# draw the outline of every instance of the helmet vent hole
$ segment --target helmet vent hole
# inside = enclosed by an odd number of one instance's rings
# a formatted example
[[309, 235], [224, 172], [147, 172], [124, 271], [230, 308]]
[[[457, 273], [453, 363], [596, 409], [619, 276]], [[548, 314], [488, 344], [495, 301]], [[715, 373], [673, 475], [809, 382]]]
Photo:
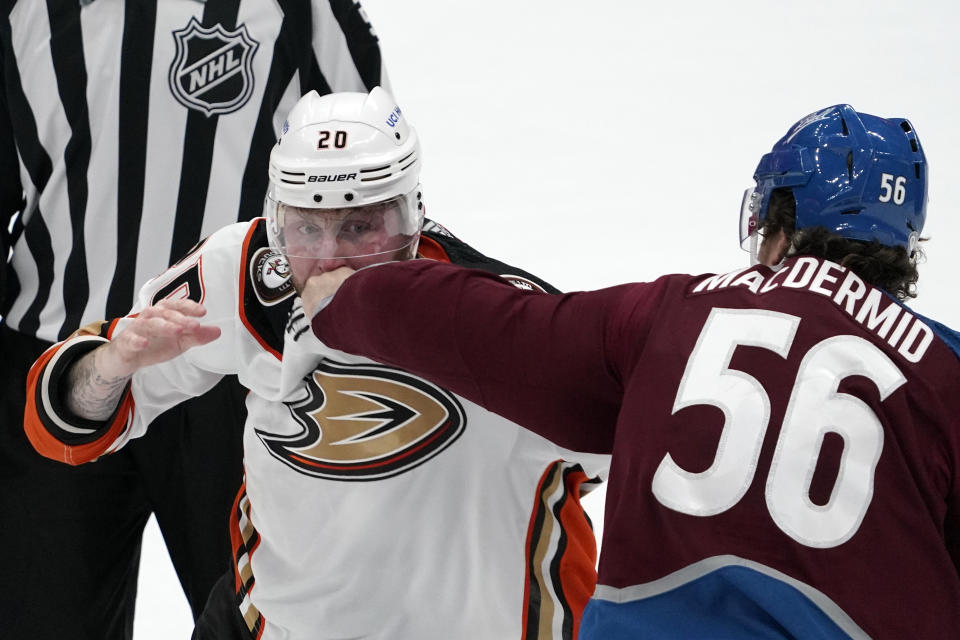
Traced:
[[840, 121], [841, 121], [842, 129], [842, 134], [845, 136], [849, 135], [849, 131], [845, 119], [841, 118]]
[[915, 175], [917, 179], [921, 179], [921, 164], [919, 163], [914, 163]]
[[354, 197], [353, 194], [349, 193], [348, 193], [344, 195], [344, 199], [348, 202], [352, 201]]
[[412, 152], [405, 157], [398, 161], [398, 164], [402, 164], [407, 161], [410, 157], [414, 155], [414, 153]]
[[917, 152], [919, 149], [916, 139], [910, 139], [910, 141], [911, 147], [913, 152]]
[[395, 132], [395, 136], [397, 140], [400, 140], [401, 138], [401, 136], [399, 132]]
[[841, 211], [841, 215], [856, 215], [860, 213], [860, 210], [850, 209], [852, 210], [849, 210]]
[[322, 201], [323, 197], [321, 194], [318, 193], [313, 195], [313, 200], [318, 203]]
[[847, 155], [846, 160], [848, 175], [849, 179], [853, 181], [853, 155], [851, 150]]
[[900, 124], [901, 129], [905, 132], [910, 132], [912, 129], [910, 125], [907, 121], [902, 121]]

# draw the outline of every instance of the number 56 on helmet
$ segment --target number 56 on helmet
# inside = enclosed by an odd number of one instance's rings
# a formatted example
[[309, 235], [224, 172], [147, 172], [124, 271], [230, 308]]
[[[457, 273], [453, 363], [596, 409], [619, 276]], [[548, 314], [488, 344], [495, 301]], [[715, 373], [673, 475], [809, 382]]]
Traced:
[[745, 193], [741, 212], [740, 241], [746, 249], [767, 215], [772, 190], [790, 187], [796, 202], [795, 229], [822, 226], [831, 232], [854, 240], [876, 241], [889, 246], [904, 246], [912, 255], [925, 221], [927, 197], [927, 163], [914, 128], [908, 120], [900, 118], [883, 118], [855, 111], [850, 105], [841, 104], [815, 112], [797, 122], [761, 159], [754, 175], [756, 186]]

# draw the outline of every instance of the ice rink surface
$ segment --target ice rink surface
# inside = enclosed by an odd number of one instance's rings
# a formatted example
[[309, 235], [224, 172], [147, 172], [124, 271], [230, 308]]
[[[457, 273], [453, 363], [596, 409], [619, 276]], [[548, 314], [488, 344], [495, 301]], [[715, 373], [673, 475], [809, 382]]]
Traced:
[[[724, 272], [744, 264], [748, 255], [739, 249], [736, 228], [741, 196], [761, 155], [802, 115], [840, 102], [879, 116], [911, 119], [931, 166], [926, 249], [914, 310], [960, 329], [960, 309], [954, 280], [960, 273], [960, 218], [951, 185], [960, 173], [960, 98], [953, 73], [960, 67], [960, 4], [946, 0], [920, 0], [916, 2], [807, 0], [803, 2], [676, 0], [670, 3], [554, 0], [464, 2], [364, 0], [364, 6], [379, 35], [396, 99], [420, 134], [424, 153], [423, 185], [428, 214], [481, 251], [536, 273], [564, 290], [590, 289], [624, 282], [649, 280], [667, 272]], [[144, 541], [135, 640], [189, 638], [192, 625], [188, 609], [152, 520]], [[586, 500], [599, 534], [602, 529], [603, 495], [600, 490]]]

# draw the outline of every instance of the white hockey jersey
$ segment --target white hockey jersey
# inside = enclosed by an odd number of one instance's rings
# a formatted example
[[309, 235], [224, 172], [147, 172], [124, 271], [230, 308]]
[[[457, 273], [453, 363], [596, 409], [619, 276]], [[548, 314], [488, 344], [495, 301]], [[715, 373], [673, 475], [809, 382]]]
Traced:
[[[569, 452], [468, 401], [411, 374], [327, 348], [313, 337], [294, 291], [284, 259], [269, 248], [263, 219], [224, 227], [142, 290], [134, 312], [166, 297], [187, 297], [202, 302], [208, 311], [202, 322], [220, 327], [220, 338], [170, 361], [138, 370], [114, 417], [105, 424], [80, 420], [64, 409], [57, 391], [59, 381], [72, 362], [122, 329], [131, 316], [90, 326], [48, 350], [30, 372], [25, 430], [43, 455], [73, 464], [92, 461], [144, 433], [153, 418], [171, 406], [209, 390], [223, 375], [236, 374], [248, 390], [244, 450], [245, 479], [230, 524], [235, 555], [237, 604], [254, 636], [263, 640], [573, 638], [594, 585], [596, 544], [579, 496], [606, 473], [608, 457]], [[421, 239], [421, 255], [485, 266], [526, 288], [537, 286], [534, 278], [479, 255], [436, 226]]]

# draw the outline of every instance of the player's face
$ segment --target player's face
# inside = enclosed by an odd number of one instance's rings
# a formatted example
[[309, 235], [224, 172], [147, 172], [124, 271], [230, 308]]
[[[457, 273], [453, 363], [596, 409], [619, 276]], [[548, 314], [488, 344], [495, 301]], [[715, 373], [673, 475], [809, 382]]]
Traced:
[[414, 237], [403, 222], [401, 209], [391, 202], [360, 207], [337, 209], [313, 209], [293, 207], [282, 204], [282, 236], [294, 283], [299, 291], [309, 277], [344, 266], [357, 269], [374, 264], [412, 257], [407, 254]]

